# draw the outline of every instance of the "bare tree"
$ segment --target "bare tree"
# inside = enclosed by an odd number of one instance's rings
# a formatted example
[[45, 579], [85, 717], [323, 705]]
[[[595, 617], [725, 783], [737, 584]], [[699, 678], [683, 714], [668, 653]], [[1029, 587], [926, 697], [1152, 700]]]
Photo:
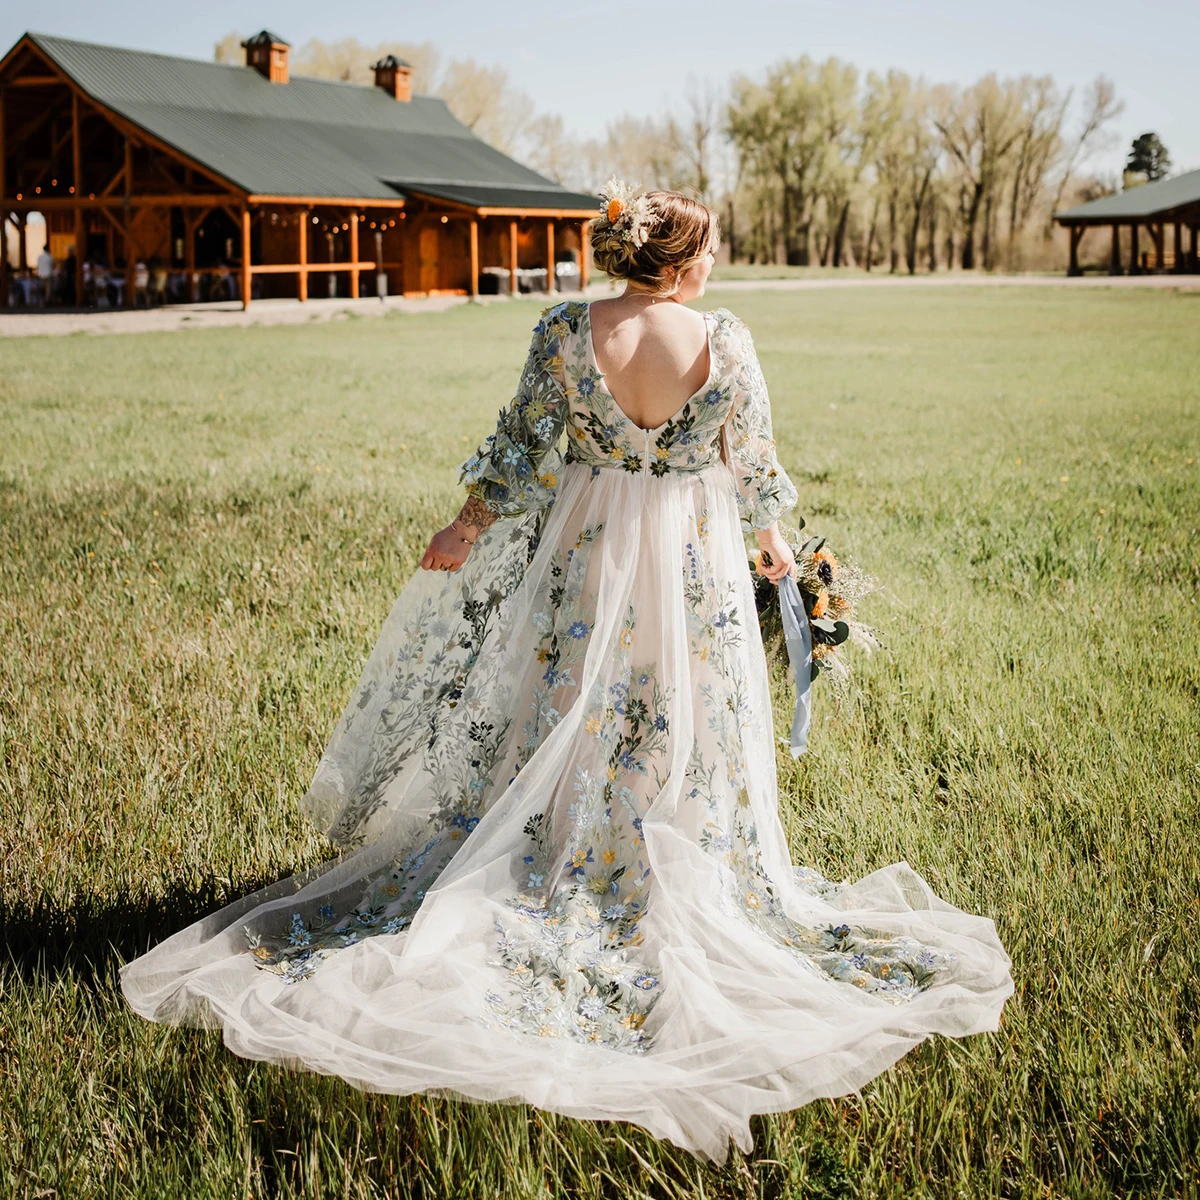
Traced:
[[1113, 81], [1102, 74], [1097, 76], [1084, 94], [1082, 120], [1060, 175], [1053, 200], [1043, 229], [1045, 238], [1050, 239], [1054, 229], [1053, 214], [1060, 210], [1065, 192], [1077, 168], [1090, 154], [1101, 140], [1106, 127], [1125, 110], [1124, 102], [1117, 98]]

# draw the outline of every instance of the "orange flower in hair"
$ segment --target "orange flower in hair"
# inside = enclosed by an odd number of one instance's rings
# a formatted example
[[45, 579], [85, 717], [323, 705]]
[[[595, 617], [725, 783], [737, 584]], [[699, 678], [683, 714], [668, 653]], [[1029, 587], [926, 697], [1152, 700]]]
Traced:
[[626, 207], [625, 201], [618, 197], [614, 197], [608, 201], [607, 210], [607, 218], [610, 223], [617, 220]]

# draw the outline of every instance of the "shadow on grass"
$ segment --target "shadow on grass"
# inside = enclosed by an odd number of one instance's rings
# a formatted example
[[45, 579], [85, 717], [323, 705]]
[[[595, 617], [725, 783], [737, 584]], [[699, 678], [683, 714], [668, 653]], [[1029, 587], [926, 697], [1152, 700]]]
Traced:
[[173, 884], [162, 896], [132, 896], [124, 891], [111, 898], [81, 895], [66, 906], [55, 900], [36, 899], [33, 903], [0, 904], [0, 940], [17, 975], [27, 982], [68, 974], [88, 988], [106, 987], [115, 975], [117, 966], [146, 952], [149, 948], [205, 916], [291, 874], [285, 871], [283, 875], [246, 878], [236, 890], [213, 878], [198, 885]]

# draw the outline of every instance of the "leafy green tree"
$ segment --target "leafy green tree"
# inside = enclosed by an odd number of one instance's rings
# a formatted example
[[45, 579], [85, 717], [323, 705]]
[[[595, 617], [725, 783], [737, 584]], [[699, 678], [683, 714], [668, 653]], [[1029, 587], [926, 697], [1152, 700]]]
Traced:
[[1142, 175], [1148, 183], [1166, 177], [1170, 170], [1171, 164], [1169, 153], [1155, 132], [1146, 132], [1134, 139], [1125, 169], [1129, 173]]

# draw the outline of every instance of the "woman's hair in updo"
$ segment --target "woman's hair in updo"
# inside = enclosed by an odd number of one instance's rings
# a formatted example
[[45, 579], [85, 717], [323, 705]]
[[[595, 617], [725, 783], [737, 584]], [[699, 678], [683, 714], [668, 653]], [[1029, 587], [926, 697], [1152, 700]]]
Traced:
[[590, 242], [594, 261], [598, 269], [615, 279], [624, 279], [653, 294], [670, 295], [677, 289], [679, 277], [711, 251], [715, 253], [721, 242], [717, 215], [701, 202], [677, 192], [653, 189], [645, 194], [654, 214], [644, 243], [638, 246], [630, 238], [617, 235], [612, 225], [602, 216], [591, 224]]

